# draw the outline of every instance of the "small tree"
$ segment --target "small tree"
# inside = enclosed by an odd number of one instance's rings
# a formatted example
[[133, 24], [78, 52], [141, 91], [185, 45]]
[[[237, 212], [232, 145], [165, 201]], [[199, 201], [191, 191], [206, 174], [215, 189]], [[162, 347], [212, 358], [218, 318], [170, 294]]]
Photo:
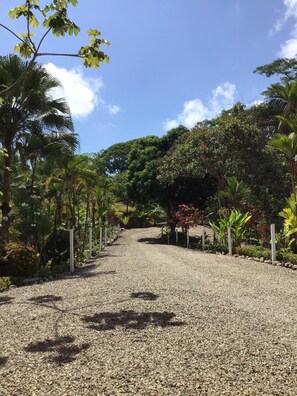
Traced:
[[[27, 71], [31, 69], [38, 57], [45, 56], [60, 56], [73, 57], [82, 59], [84, 66], [98, 68], [102, 62], [109, 62], [109, 57], [101, 50], [101, 46], [105, 44], [109, 45], [108, 41], [101, 38], [101, 33], [95, 29], [88, 30], [90, 41], [86, 46], [82, 46], [76, 53], [62, 53], [42, 52], [42, 46], [46, 38], [50, 33], [57, 37], [62, 37], [66, 35], [78, 35], [80, 31], [79, 26], [68, 17], [68, 9], [71, 5], [76, 6], [79, 0], [54, 0], [42, 8], [39, 0], [27, 0], [9, 11], [9, 15], [11, 19], [20, 19], [25, 21], [25, 32], [21, 33], [17, 33], [10, 27], [0, 23], [1, 27], [13, 35], [17, 40], [14, 50], [24, 59], [30, 59], [25, 70], [19, 75], [17, 79], [10, 84], [0, 88], [0, 96], [4, 95], [21, 82], [26, 75]], [[41, 24], [44, 29], [40, 39], [34, 40], [35, 31], [40, 28]]]

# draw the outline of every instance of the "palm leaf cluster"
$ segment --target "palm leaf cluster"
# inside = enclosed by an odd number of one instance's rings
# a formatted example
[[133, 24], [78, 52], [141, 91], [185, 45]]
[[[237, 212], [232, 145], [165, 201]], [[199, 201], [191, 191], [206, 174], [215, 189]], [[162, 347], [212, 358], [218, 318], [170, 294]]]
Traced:
[[[27, 64], [14, 55], [0, 57], [0, 86], [4, 89], [9, 86], [26, 70], [26, 75], [20, 83], [3, 95], [0, 107], [0, 143], [2, 148], [0, 154], [2, 174], [1, 180], [2, 242], [6, 242], [10, 239], [19, 240], [32, 244], [39, 250], [41, 261], [45, 262], [50, 259], [60, 260], [61, 252], [68, 248], [67, 231], [70, 227], [75, 227], [78, 249], [84, 250], [86, 230], [90, 223], [96, 226], [101, 218], [99, 214], [108, 209], [110, 202], [107, 192], [102, 192], [107, 185], [97, 173], [91, 156], [74, 154], [79, 145], [78, 135], [74, 133], [73, 124], [69, 107], [64, 98], [56, 98], [53, 93], [61, 88], [61, 83], [53, 77], [40, 65], [36, 64], [30, 69]], [[63, 246], [59, 245], [64, 237], [65, 242]]]

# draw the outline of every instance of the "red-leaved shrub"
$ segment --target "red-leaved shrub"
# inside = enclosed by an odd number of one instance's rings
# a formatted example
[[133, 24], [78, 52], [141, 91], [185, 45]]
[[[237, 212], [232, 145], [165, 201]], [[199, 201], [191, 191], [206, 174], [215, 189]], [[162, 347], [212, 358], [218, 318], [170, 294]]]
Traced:
[[38, 267], [38, 255], [32, 246], [21, 243], [14, 242], [10, 242], [1, 246], [0, 271], [0, 275], [9, 275], [17, 277], [30, 277], [36, 274]]

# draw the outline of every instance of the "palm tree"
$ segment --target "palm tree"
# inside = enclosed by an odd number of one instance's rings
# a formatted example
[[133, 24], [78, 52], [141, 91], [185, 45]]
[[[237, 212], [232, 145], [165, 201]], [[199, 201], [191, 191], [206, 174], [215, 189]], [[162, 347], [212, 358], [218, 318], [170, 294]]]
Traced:
[[292, 191], [295, 197], [295, 201], [297, 202], [296, 197], [296, 165], [295, 160], [297, 153], [297, 134], [294, 132], [292, 132], [288, 135], [282, 134], [278, 134], [274, 135], [272, 139], [268, 142], [268, 146], [269, 146], [283, 153], [287, 157], [290, 171], [291, 179]]
[[242, 181], [238, 181], [236, 177], [233, 176], [226, 179], [226, 186], [224, 190], [219, 191], [218, 196], [226, 200], [231, 208], [238, 209], [240, 206], [240, 204], [243, 199], [248, 197], [248, 196], [251, 192], [250, 188]]
[[263, 93], [267, 98], [267, 100], [270, 105], [281, 116], [277, 116], [280, 122], [279, 125], [279, 129], [283, 129], [283, 131], [287, 133], [288, 131], [284, 128], [284, 124], [288, 124], [284, 121], [297, 113], [297, 80], [292, 81], [286, 81], [283, 85], [279, 83], [273, 84], [268, 87]]
[[291, 114], [297, 112], [297, 80], [292, 81], [288, 81], [283, 84], [278, 83], [270, 85], [263, 93], [268, 99], [268, 102], [275, 107], [282, 113], [287, 114], [285, 115]]
[[[3, 97], [3, 101], [0, 106], [0, 141], [7, 154], [4, 160], [4, 168], [2, 176], [2, 192], [3, 192], [1, 209], [2, 211], [2, 241], [7, 243], [9, 236], [9, 213], [11, 209], [10, 204], [11, 180], [12, 167], [17, 143], [21, 141], [25, 136], [31, 135], [39, 135], [56, 132], [59, 133], [69, 132], [73, 130], [73, 126], [69, 108], [64, 99], [54, 99], [52, 96], [52, 90], [61, 87], [60, 81], [54, 78], [40, 65], [34, 64], [32, 68], [28, 69], [25, 79], [11, 90], [6, 93]], [[0, 87], [4, 88], [11, 85], [28, 67], [27, 62], [25, 62], [15, 55], [10, 55], [5, 57], [0, 57]]]
[[61, 213], [64, 206], [68, 208], [68, 225], [72, 228], [76, 228], [78, 240], [82, 243], [77, 250], [84, 247], [85, 238], [81, 238], [81, 213], [85, 202], [85, 227], [87, 227], [90, 216], [90, 211], [91, 197], [95, 199], [95, 191], [98, 187], [99, 180], [98, 176], [90, 164], [90, 157], [87, 155], [74, 155], [69, 153], [61, 158], [51, 170], [51, 176], [49, 176], [45, 184], [47, 189], [51, 190], [51, 194], [55, 196], [56, 206], [54, 218], [53, 237], [53, 246], [55, 246], [57, 233], [61, 222]]

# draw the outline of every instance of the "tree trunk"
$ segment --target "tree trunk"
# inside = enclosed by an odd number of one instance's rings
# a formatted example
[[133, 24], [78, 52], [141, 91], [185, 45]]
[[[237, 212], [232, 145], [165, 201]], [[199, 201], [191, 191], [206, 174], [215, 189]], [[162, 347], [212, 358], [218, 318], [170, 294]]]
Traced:
[[96, 217], [95, 219], [96, 213], [96, 202], [93, 198], [92, 205], [92, 227], [95, 228], [96, 224]]
[[12, 152], [12, 139], [5, 137], [5, 148], [7, 152], [7, 156], [4, 157], [4, 161], [3, 180], [2, 178], [3, 186], [3, 192], [1, 209], [2, 213], [2, 232], [1, 239], [3, 243], [7, 243], [9, 240], [9, 214], [11, 210], [10, 203], [11, 179]]

